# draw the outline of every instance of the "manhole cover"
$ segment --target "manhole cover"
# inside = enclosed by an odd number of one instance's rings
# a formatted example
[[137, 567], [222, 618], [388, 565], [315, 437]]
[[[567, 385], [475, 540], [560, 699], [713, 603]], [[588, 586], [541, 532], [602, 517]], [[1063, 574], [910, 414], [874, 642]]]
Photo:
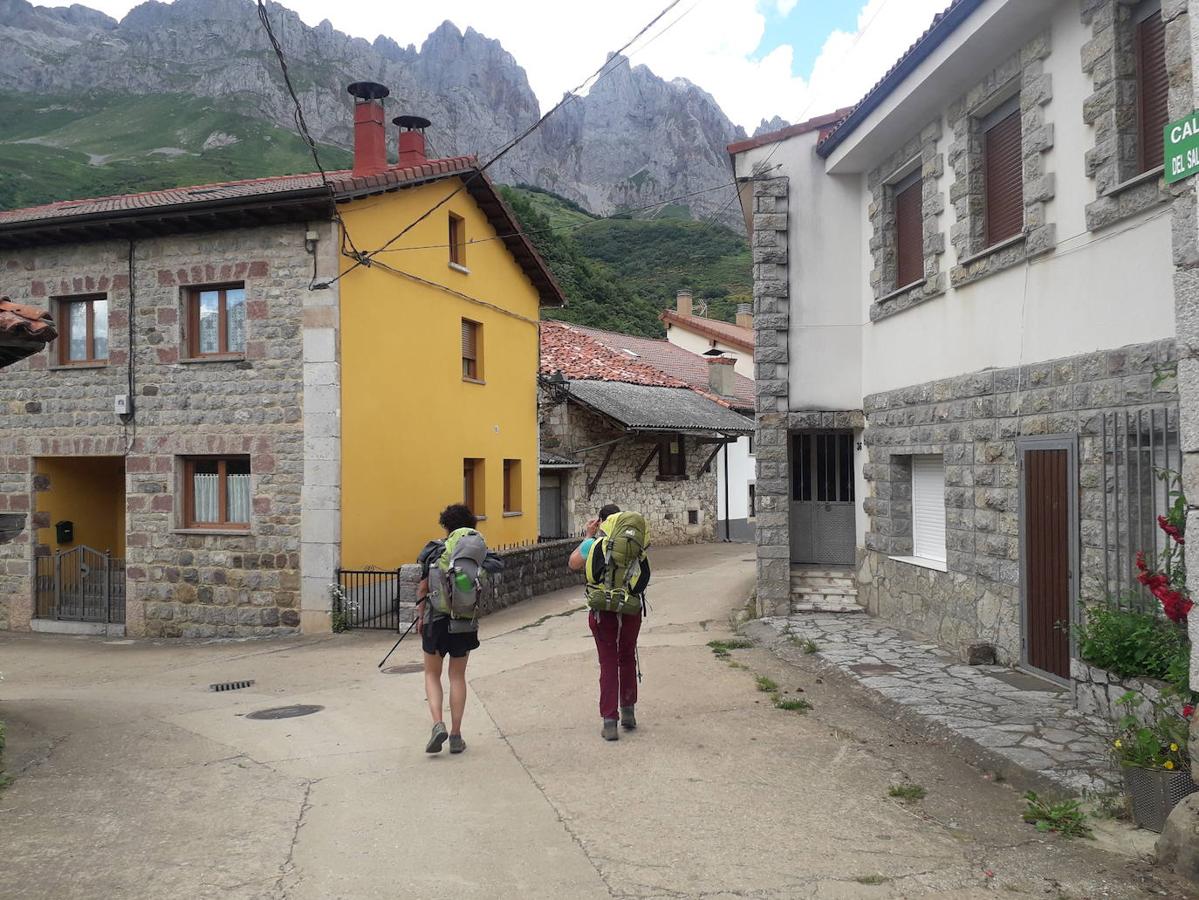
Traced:
[[305, 716], [313, 714], [322, 710], [324, 706], [316, 705], [294, 705], [255, 711], [246, 715], [246, 718], [260, 720], [271, 720]]
[[423, 671], [423, 664], [419, 663], [411, 663], [413, 664], [394, 665], [381, 670], [385, 674], [410, 674]]
[[870, 676], [883, 675], [895, 673], [901, 671], [898, 667], [886, 664], [861, 664], [848, 667], [860, 676]]
[[253, 686], [255, 682], [252, 680], [237, 681], [209, 684], [209, 690], [213, 692], [221, 692], [239, 690]]

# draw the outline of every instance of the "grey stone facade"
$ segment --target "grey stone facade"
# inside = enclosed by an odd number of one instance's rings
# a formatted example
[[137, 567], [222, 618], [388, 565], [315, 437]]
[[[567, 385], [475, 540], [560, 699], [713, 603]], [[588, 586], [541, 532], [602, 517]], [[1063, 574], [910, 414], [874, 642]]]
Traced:
[[[1054, 125], [1045, 121], [1044, 108], [1052, 98], [1052, 77], [1044, 71], [1044, 62], [1051, 50], [1050, 33], [1044, 31], [948, 108], [947, 116], [953, 139], [948, 158], [956, 177], [949, 193], [957, 218], [950, 231], [958, 262], [949, 273], [952, 285], [956, 288], [1054, 249], [1056, 242], [1055, 225], [1046, 221], [1045, 204], [1055, 196], [1055, 176], [1046, 170], [1045, 154], [1054, 144]], [[1024, 188], [1024, 234], [990, 248], [986, 246], [984, 180], [981, 173], [983, 144], [981, 117], [1018, 93], [1020, 100]]]
[[755, 443], [757, 515], [755, 533], [757, 552], [758, 613], [766, 615], [781, 615], [789, 612], [790, 590], [789, 468], [788, 453], [790, 288], [789, 229], [789, 179], [758, 176], [753, 183], [753, 235], [756, 410], [757, 415]]
[[[694, 438], [686, 437], [687, 480], [657, 481], [658, 467], [655, 459], [637, 479], [637, 475], [657, 443], [654, 437], [628, 435], [594, 413], [568, 401], [555, 403], [542, 400], [541, 437], [543, 450], [579, 459], [584, 466], [570, 471], [565, 519], [569, 532], [578, 534], [603, 504], [610, 503], [641, 512], [647, 520], [653, 545], [661, 546], [708, 542], [717, 538], [715, 461], [705, 474], [699, 471], [714, 445], [698, 443]], [[599, 477], [593, 494], [589, 497], [587, 483], [598, 474], [611, 447], [613, 452]], [[694, 515], [699, 521], [691, 525], [688, 515]]]
[[[1017, 437], [1056, 434], [1079, 434], [1082, 602], [1106, 599], [1105, 553], [1103, 412], [1161, 406], [1175, 399], [1172, 379], [1154, 387], [1155, 375], [1175, 362], [1174, 342], [1170, 340], [1018, 367], [983, 371], [870, 396], [865, 402], [868, 461], [865, 474], [872, 491], [864, 506], [870, 523], [859, 561], [859, 597], [872, 613], [927, 634], [949, 648], [959, 649], [977, 640], [995, 645], [1001, 663], [1019, 662], [1021, 646]], [[947, 572], [941, 572], [891, 558], [912, 555], [911, 456], [917, 454], [943, 454], [945, 468]]]
[[[0, 275], [4, 292], [24, 303], [45, 308], [56, 298], [101, 293], [110, 301], [108, 363], [92, 368], [56, 368], [50, 355], [42, 354], [7, 370], [0, 391], [0, 499], [6, 510], [32, 510], [33, 492], [48, 487], [32, 475], [34, 457], [123, 456], [126, 495], [127, 633], [157, 637], [239, 636], [284, 633], [301, 627], [301, 541], [327, 547], [336, 534], [301, 532], [304, 505], [337, 508], [336, 481], [331, 472], [306, 484], [305, 438], [316, 439], [313, 456], [335, 467], [328, 441], [335, 433], [337, 382], [335, 356], [336, 291], [308, 291], [314, 261], [304, 244], [307, 229], [318, 228], [320, 264], [330, 270], [337, 254], [327, 223], [298, 223], [200, 234], [31, 248], [0, 252]], [[182, 528], [182, 456], [241, 453], [250, 456], [253, 512], [247, 532], [202, 533]], [[186, 286], [244, 281], [247, 294], [245, 358], [192, 362], [183, 351]], [[31, 616], [33, 555], [48, 553], [27, 531], [15, 542], [0, 548], [0, 627], [28, 629]], [[305, 402], [313, 398], [306, 385], [334, 394], [311, 435], [306, 433]], [[132, 351], [135, 418], [125, 427], [113, 412], [113, 397], [127, 392]], [[311, 574], [327, 590], [312, 603], [327, 609], [328, 559], [321, 558], [322, 570]], [[305, 342], [307, 317], [317, 328]]]
[[1084, 714], [1098, 716], [1115, 725], [1129, 712], [1129, 708], [1117, 702], [1129, 691], [1141, 698], [1130, 710], [1143, 724], [1150, 724], [1155, 716], [1154, 704], [1161, 702], [1170, 689], [1166, 683], [1150, 679], [1117, 676], [1113, 673], [1090, 665], [1076, 658], [1071, 660], [1071, 679], [1075, 708]]
[[[870, 245], [874, 266], [870, 279], [875, 301], [870, 310], [871, 321], [875, 321], [945, 293], [946, 275], [941, 272], [941, 258], [945, 250], [945, 237], [938, 224], [938, 219], [945, 209], [944, 195], [938, 190], [938, 182], [944, 172], [944, 157], [936, 148], [942, 135], [942, 123], [939, 117], [923, 128], [920, 133], [868, 175], [871, 202], [868, 213], [872, 230]], [[895, 184], [917, 170], [920, 174], [922, 189], [922, 213], [924, 270], [922, 281], [912, 286], [898, 284], [895, 207]]]

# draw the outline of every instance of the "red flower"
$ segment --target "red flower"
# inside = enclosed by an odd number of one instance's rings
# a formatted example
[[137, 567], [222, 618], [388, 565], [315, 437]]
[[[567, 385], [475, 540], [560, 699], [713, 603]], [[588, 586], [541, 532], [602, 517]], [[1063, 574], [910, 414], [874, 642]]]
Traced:
[[1188, 719], [1191, 718], [1194, 713], [1195, 709], [1194, 705], [1188, 704], [1182, 708], [1182, 713], [1183, 717]]
[[1147, 572], [1147, 565], [1144, 551], [1137, 551], [1136, 560], [1136, 566], [1142, 573]]
[[1160, 529], [1181, 545], [1185, 543], [1184, 537], [1182, 531], [1174, 525], [1163, 515], [1159, 515], [1157, 519]]

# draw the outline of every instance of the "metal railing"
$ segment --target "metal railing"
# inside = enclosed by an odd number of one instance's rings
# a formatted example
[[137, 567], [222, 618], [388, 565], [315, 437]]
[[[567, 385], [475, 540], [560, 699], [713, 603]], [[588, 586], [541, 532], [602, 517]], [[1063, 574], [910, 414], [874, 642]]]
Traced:
[[126, 560], [82, 546], [66, 551], [58, 551], [54, 555], [35, 557], [35, 617], [55, 620], [124, 624], [126, 611]]
[[[334, 596], [332, 603], [335, 620], [339, 617], [344, 627], [352, 629], [399, 630], [401, 623], [400, 588], [400, 570], [365, 569], [355, 570], [338, 569], [337, 576], [340, 596]], [[403, 618], [403, 623], [406, 627], [411, 618]]]

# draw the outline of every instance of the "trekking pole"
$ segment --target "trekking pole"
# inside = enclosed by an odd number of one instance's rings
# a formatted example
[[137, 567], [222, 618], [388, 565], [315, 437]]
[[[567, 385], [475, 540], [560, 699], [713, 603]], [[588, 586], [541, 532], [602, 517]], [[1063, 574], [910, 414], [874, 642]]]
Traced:
[[384, 658], [380, 662], [377, 667], [381, 669], [384, 664], [390, 656], [397, 649], [404, 639], [414, 628], [418, 620], [418, 618], [414, 616], [413, 620], [406, 631], [402, 634], [395, 644]]

